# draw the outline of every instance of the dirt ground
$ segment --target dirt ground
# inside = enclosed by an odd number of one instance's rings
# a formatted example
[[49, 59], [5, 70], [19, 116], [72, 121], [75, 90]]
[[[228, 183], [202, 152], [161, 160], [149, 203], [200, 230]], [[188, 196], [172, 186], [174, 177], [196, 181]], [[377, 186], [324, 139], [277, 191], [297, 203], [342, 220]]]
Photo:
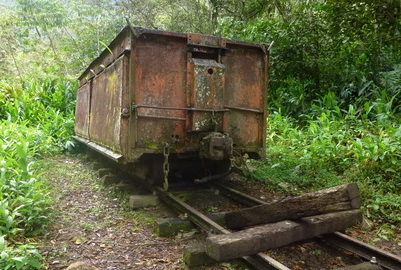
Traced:
[[[42, 239], [41, 248], [46, 260], [47, 269], [53, 270], [60, 269], [66, 269], [69, 264], [79, 261], [86, 262], [104, 270], [149, 269], [187, 269], [182, 260], [182, 250], [185, 245], [196, 242], [199, 235], [196, 231], [179, 235], [173, 238], [166, 238], [158, 237], [153, 234], [153, 223], [155, 219], [173, 216], [169, 210], [162, 205], [156, 207], [139, 210], [131, 210], [128, 206], [128, 194], [109, 187], [103, 187], [91, 165], [84, 157], [74, 157], [60, 156], [47, 161], [47, 173], [43, 176], [49, 180], [52, 187], [53, 207], [53, 223], [49, 228], [46, 236]], [[199, 270], [214, 269], [245, 269], [233, 263], [225, 263], [208, 267], [200, 267]]]
[[[133, 210], [128, 207], [128, 196], [126, 192], [118, 191], [114, 188], [102, 186], [92, 165], [84, 156], [73, 157], [59, 156], [47, 161], [45, 178], [49, 179], [52, 188], [53, 206], [53, 222], [48, 230], [48, 234], [42, 239], [41, 248], [46, 260], [47, 269], [64, 269], [73, 262], [83, 261], [93, 265], [102, 270], [149, 269], [187, 269], [182, 260], [182, 251], [184, 246], [196, 242], [201, 235], [198, 231], [184, 233], [173, 238], [164, 238], [155, 236], [153, 232], [153, 220], [175, 215], [162, 205], [155, 207], [138, 210]], [[292, 269], [333, 269], [349, 264], [358, 263], [359, 259], [349, 254], [344, 258], [343, 254], [334, 252], [331, 248], [309, 242], [299, 244], [269, 251], [269, 255], [286, 264]], [[396, 228], [390, 241], [386, 241], [380, 235], [380, 228], [370, 227], [355, 227], [347, 233], [352, 236], [401, 256], [401, 230]], [[238, 177], [231, 179], [231, 184], [237, 188], [242, 185], [242, 190], [251, 195], [267, 201], [280, 196], [254, 183], [244, 182]], [[235, 261], [206, 267], [196, 268], [200, 270], [223, 269], [227, 270], [236, 269], [251, 269]], [[210, 207], [204, 207], [206, 211], [220, 211], [222, 206], [215, 202]]]

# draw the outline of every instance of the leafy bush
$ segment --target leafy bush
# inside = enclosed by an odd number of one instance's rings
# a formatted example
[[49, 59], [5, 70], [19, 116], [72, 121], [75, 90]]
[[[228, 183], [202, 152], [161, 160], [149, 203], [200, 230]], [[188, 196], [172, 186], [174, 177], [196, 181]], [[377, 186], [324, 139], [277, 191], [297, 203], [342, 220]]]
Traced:
[[0, 198], [0, 260], [0, 269], [35, 269], [42, 268], [40, 255], [34, 244], [30, 243], [26, 237], [40, 234], [49, 222], [50, 199], [47, 195], [48, 191], [45, 180], [40, 179], [40, 168], [37, 163], [39, 157], [64, 150], [71, 145], [71, 136], [73, 129], [74, 102], [77, 85], [67, 80], [46, 79], [20, 82], [12, 82], [0, 81]]
[[255, 172], [256, 178], [282, 188], [287, 192], [293, 192], [315, 190], [353, 181], [358, 182], [362, 192], [366, 214], [373, 218], [397, 222], [401, 221], [401, 197], [399, 193], [401, 189], [401, 131], [401, 123], [394, 115], [395, 111], [391, 102], [395, 99], [384, 96], [381, 91], [371, 102], [365, 100], [365, 106], [357, 110], [357, 106], [349, 105], [348, 111], [338, 108], [335, 97], [327, 98], [316, 101], [311, 114], [302, 116], [303, 120], [295, 119], [277, 112], [271, 113], [268, 120], [267, 153], [268, 159], [260, 162]]
[[15, 269], [19, 270], [19, 269], [23, 270], [34, 269], [42, 269], [43, 265], [39, 262], [42, 258], [42, 257], [36, 248], [34, 244], [28, 244], [20, 245], [16, 248], [9, 246], [4, 236], [0, 236], [0, 267], [5, 270], [10, 269], [14, 270]]
[[[38, 134], [35, 129], [25, 127], [21, 124], [3, 122], [0, 128], [2, 132], [0, 136], [2, 140], [0, 153], [2, 157], [0, 168], [1, 172], [0, 177], [0, 204], [1, 214], [5, 213], [4, 209], [9, 210], [10, 215], [14, 217], [14, 227], [20, 227], [26, 233], [32, 233], [47, 222], [46, 212], [48, 207], [48, 199], [45, 198], [46, 190], [43, 185], [43, 181], [39, 181], [34, 171], [35, 164], [32, 160], [34, 155], [41, 150], [40, 147], [46, 147], [51, 138], [41, 133]], [[0, 226], [3, 235], [7, 235], [7, 231], [3, 231], [3, 226]], [[35, 147], [34, 143], [38, 143]]]
[[27, 127], [25, 123], [13, 123], [9, 121], [3, 120], [0, 124], [0, 231], [2, 236], [0, 239], [0, 264], [2, 269], [36, 269], [40, 264], [39, 262], [40, 256], [33, 245], [21, 244], [6, 245], [6, 239], [12, 239], [13, 243], [21, 241], [26, 237], [36, 235], [42, 232], [49, 221], [49, 213], [50, 201], [47, 195], [47, 188], [44, 181], [40, 179], [37, 170], [36, 165], [33, 160], [40, 153], [48, 153], [50, 146], [53, 139], [34, 127]]
[[45, 79], [41, 80], [35, 80], [19, 82], [12, 82], [0, 81], [0, 97], [2, 101], [0, 108], [0, 118], [6, 119], [12, 122], [20, 123], [24, 122], [27, 126], [36, 127], [43, 133], [52, 137], [54, 142], [48, 144], [56, 149], [53, 150], [65, 150], [71, 143], [71, 137], [73, 130], [74, 120], [73, 122], [77, 84], [78, 83], [63, 79]]

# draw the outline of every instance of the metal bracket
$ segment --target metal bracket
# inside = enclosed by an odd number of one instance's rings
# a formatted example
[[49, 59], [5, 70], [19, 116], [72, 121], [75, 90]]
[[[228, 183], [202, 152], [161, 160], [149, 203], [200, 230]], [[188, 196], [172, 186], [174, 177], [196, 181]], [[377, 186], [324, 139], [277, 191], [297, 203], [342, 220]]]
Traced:
[[212, 132], [203, 138], [200, 143], [200, 157], [215, 160], [223, 160], [224, 158], [228, 158], [232, 156], [233, 146], [233, 142], [232, 138], [227, 135], [217, 132]]
[[167, 191], [169, 188], [169, 183], [168, 179], [169, 171], [169, 157], [170, 151], [168, 142], [167, 144], [166, 142], [163, 148], [163, 154], [164, 158], [163, 167], [164, 180], [163, 185], [164, 190]]
[[206, 47], [219, 48], [226, 48], [226, 44], [227, 40], [224, 38], [212, 36], [207, 36], [196, 34], [187, 34], [187, 44], [189, 45], [193, 45]]
[[130, 114], [130, 109], [129, 109], [125, 107], [125, 108], [122, 109], [121, 113], [121, 117], [126, 118], [130, 117], [131, 113]]

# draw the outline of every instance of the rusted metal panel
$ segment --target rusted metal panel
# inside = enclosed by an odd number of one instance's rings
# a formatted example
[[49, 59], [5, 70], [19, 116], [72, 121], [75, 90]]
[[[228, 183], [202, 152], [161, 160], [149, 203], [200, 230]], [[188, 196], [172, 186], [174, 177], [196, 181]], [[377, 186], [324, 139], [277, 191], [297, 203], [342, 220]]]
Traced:
[[131, 114], [132, 116], [131, 109], [131, 105], [132, 101], [130, 83], [130, 61], [131, 55], [129, 50], [123, 57], [122, 62], [122, 72], [121, 76], [122, 76], [121, 102], [120, 137], [120, 142], [121, 152], [125, 158], [129, 156], [131, 141], [130, 134], [131, 136], [130, 128], [132, 121]]
[[124, 76], [126, 72], [123, 71], [124, 61], [127, 61], [126, 56], [122, 56], [107, 68], [98, 76], [93, 79], [93, 89], [91, 99], [91, 106], [90, 113], [91, 119], [89, 133], [91, 140], [100, 145], [108, 147], [119, 154], [121, 151], [120, 138], [121, 134], [122, 102], [123, 89], [125, 80]]
[[91, 88], [91, 84], [90, 82], [80, 87], [77, 92], [77, 98], [75, 116], [75, 133], [80, 136], [84, 138], [88, 138], [89, 136], [89, 132], [90, 110], [90, 106]]
[[225, 48], [226, 46], [226, 39], [218, 37], [195, 34], [188, 34], [187, 36], [187, 40], [188, 44], [192, 45], [196, 45], [210, 47]]
[[[232, 137], [235, 150], [241, 152], [256, 152], [263, 155], [265, 144], [265, 136], [267, 64], [266, 50], [263, 45], [229, 40], [223, 38], [192, 34], [186, 34], [126, 27], [97, 59], [93, 61], [80, 77], [81, 88], [78, 94], [76, 131], [78, 135], [123, 156], [125, 161], [134, 161], [144, 153], [161, 153], [164, 144], [169, 143], [172, 153], [199, 151], [199, 143], [206, 134], [215, 131], [228, 134]], [[93, 90], [90, 94], [90, 84]]]
[[[222, 111], [224, 103], [224, 95], [225, 75], [224, 77], [225, 69], [224, 65], [218, 63], [214, 60], [206, 59], [191, 59], [193, 70], [191, 73], [193, 77], [188, 79], [193, 80], [193, 89], [191, 89], [192, 93], [192, 98], [191, 105], [196, 109], [201, 110], [192, 112], [191, 131], [216, 131], [223, 132], [223, 123], [224, 111]], [[203, 109], [207, 109], [210, 111], [200, 111]]]
[[133, 51], [134, 59], [134, 96], [136, 123], [136, 132], [135, 136], [136, 140], [135, 148], [140, 148], [158, 150], [166, 142], [170, 143], [173, 147], [179, 150], [185, 144], [186, 136], [183, 119], [186, 119], [186, 111], [179, 108], [186, 108], [186, 95], [185, 90], [186, 43], [186, 39], [179, 39], [175, 37], [144, 34], [137, 38]]
[[228, 119], [228, 124], [227, 131], [232, 137], [237, 148], [252, 149], [260, 149], [262, 156], [265, 147], [266, 119], [266, 106], [267, 76], [266, 78], [267, 57], [264, 51], [259, 49], [245, 48], [241, 46], [229, 46], [222, 61], [226, 67], [225, 102], [225, 107], [231, 109]]
[[[231, 40], [224, 38], [213, 36], [209, 36], [191, 33], [182, 33], [166, 31], [154, 29], [149, 29], [138, 27], [133, 27], [132, 31], [134, 32], [134, 39], [138, 38], [142, 35], [146, 34], [147, 35], [153, 35], [173, 37], [182, 39], [185, 38], [188, 40], [188, 44], [202, 44], [207, 45], [211, 47], [215, 46], [220, 48], [225, 47], [229, 45], [237, 45], [246, 48], [255, 48], [261, 50], [266, 53], [265, 45], [264, 44], [245, 42], [243, 41]], [[202, 38], [204, 40], [210, 39], [208, 40], [215, 40], [213, 41], [209, 41], [209, 43], [204, 41], [201, 42]], [[127, 25], [121, 32], [122, 32], [129, 28]], [[217, 46], [216, 44], [221, 44]]]
[[166, 35], [161, 31], [148, 33], [143, 32], [134, 43], [133, 50], [134, 90], [134, 105], [137, 122], [135, 124], [135, 149], [143, 149], [159, 151], [164, 142], [170, 143], [177, 152], [193, 151], [198, 149], [200, 140], [205, 132], [217, 131], [227, 133], [233, 136], [235, 145], [245, 151], [257, 152], [262, 156], [264, 151], [265, 119], [266, 64], [267, 58], [262, 45], [247, 46], [215, 37], [208, 37], [200, 35], [188, 35], [186, 41], [182, 36]]
[[265, 108], [264, 93], [266, 89], [265, 76], [265, 56], [258, 50], [245, 50], [242, 48], [232, 48], [226, 52], [224, 59], [224, 63], [226, 67], [226, 101], [228, 106], [240, 107], [264, 111]]

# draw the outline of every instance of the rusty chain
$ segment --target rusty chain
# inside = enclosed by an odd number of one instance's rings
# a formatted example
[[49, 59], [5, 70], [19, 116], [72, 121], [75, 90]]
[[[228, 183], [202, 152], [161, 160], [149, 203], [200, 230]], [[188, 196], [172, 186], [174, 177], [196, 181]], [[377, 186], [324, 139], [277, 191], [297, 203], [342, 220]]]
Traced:
[[164, 180], [163, 187], [165, 191], [167, 191], [169, 187], [168, 179], [169, 169], [170, 169], [169, 162], [169, 158], [170, 150], [168, 142], [167, 144], [166, 142], [163, 148], [163, 154], [164, 158], [163, 167]]
[[212, 119], [211, 119], [213, 127], [214, 127], [214, 131], [217, 132], [218, 124], [217, 120], [216, 119], [215, 112], [213, 109], [212, 114]]

